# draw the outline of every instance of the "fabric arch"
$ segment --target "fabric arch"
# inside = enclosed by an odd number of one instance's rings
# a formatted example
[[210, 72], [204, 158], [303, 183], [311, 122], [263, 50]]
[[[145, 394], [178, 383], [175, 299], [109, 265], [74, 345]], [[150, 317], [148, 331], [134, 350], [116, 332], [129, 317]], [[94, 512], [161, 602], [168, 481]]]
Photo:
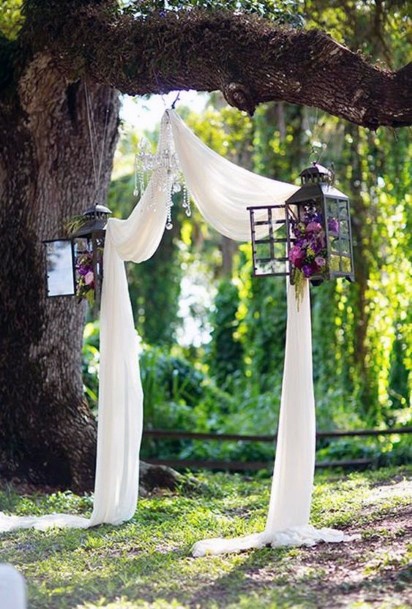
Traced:
[[[110, 219], [107, 226], [104, 256], [104, 277], [101, 308], [100, 367], [97, 458], [93, 514], [90, 519], [68, 515], [54, 514], [37, 518], [8, 516], [0, 513], [0, 531], [24, 527], [46, 528], [50, 526], [85, 528], [103, 523], [119, 524], [130, 519], [135, 512], [138, 495], [139, 453], [143, 426], [143, 394], [138, 366], [139, 340], [135, 330], [124, 264], [126, 260], [140, 263], [152, 256], [159, 245], [166, 225], [170, 180], [167, 168], [159, 162], [141, 199], [127, 220]], [[269, 510], [265, 532], [228, 540], [211, 539], [198, 542], [192, 551], [195, 556], [243, 550], [264, 545], [312, 545], [320, 541], [341, 541], [350, 539], [338, 531], [312, 528], [309, 524], [315, 453], [315, 416], [313, 390], [309, 285], [306, 280], [303, 299], [298, 309], [293, 287], [288, 286], [288, 310], [286, 348], [277, 449]], [[168, 110], [162, 118], [158, 149], [159, 158], [176, 153], [187, 187], [204, 218], [221, 234], [232, 239], [243, 241], [250, 239], [248, 206], [281, 204], [297, 190], [296, 186], [257, 175], [233, 164], [210, 149], [193, 134], [174, 111]], [[279, 211], [278, 218], [284, 217], [284, 211]]]

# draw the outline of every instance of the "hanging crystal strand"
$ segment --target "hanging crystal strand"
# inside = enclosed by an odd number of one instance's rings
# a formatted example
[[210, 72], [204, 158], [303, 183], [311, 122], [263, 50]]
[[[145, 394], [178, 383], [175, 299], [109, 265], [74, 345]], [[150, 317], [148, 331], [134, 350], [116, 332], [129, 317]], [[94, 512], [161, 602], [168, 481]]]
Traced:
[[155, 168], [155, 156], [151, 152], [149, 143], [146, 138], [143, 137], [140, 142], [139, 150], [135, 157], [135, 184], [134, 195], [138, 197], [139, 191], [141, 197], [145, 189], [147, 173], [151, 171]]
[[[139, 171], [138, 156], [136, 153], [135, 157], [134, 170], [134, 187], [133, 194], [136, 198], [137, 197], [139, 196], [139, 181], [138, 183], [139, 177]], [[141, 195], [143, 191], [140, 191]]]
[[167, 216], [165, 229], [170, 230], [173, 228], [172, 217], [172, 210], [173, 202], [172, 198], [173, 184], [174, 180], [173, 179], [173, 175], [170, 169], [168, 167], [167, 172], [167, 200], [166, 202]]
[[165, 226], [166, 230], [172, 230], [173, 228], [172, 218], [171, 213], [171, 207], [172, 206], [168, 207], [167, 217], [166, 224]]
[[177, 160], [173, 148], [173, 140], [170, 119], [165, 117], [166, 122], [164, 132], [164, 139], [162, 142], [162, 147], [160, 157], [160, 162], [165, 171], [166, 179], [166, 184], [165, 184], [167, 193], [166, 200], [166, 209], [167, 215], [165, 228], [170, 231], [173, 227], [172, 218], [173, 197], [176, 168], [175, 170]]
[[183, 181], [182, 188], [182, 205], [185, 211], [187, 217], [190, 217], [192, 213], [190, 203], [190, 198], [186, 184]]

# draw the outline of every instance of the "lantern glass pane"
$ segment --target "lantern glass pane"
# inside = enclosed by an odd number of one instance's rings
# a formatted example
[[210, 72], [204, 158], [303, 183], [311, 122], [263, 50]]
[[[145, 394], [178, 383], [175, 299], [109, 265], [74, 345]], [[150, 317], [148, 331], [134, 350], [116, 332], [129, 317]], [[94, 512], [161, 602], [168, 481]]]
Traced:
[[328, 235], [328, 249], [333, 253], [339, 253], [340, 248], [339, 247], [339, 239], [338, 234], [334, 233], [331, 230]]
[[77, 256], [82, 253], [89, 251], [90, 247], [90, 243], [88, 239], [86, 238], [77, 238], [74, 240], [75, 256]]
[[327, 215], [328, 219], [331, 218], [336, 218], [336, 220], [339, 216], [339, 209], [338, 202], [335, 200], [331, 199], [327, 199], [326, 210]]
[[260, 260], [263, 259], [263, 260], [270, 259], [271, 257], [271, 253], [270, 242], [269, 240], [265, 241], [261, 240], [263, 241], [256, 241], [256, 258]]
[[348, 257], [342, 257], [341, 261], [342, 267], [342, 271], [346, 273], [350, 273], [352, 272], [351, 259]]
[[345, 215], [348, 216], [348, 201], [344, 200], [339, 200], [339, 208], [341, 217]]
[[73, 248], [71, 240], [57, 240], [45, 242], [46, 250], [47, 286], [47, 296], [50, 297], [71, 295], [75, 294], [74, 271]]
[[261, 206], [255, 207], [249, 207], [251, 223], [252, 245], [254, 276], [287, 275], [289, 271], [287, 257], [287, 250], [288, 236], [286, 233], [286, 214], [284, 205], [275, 205], [266, 207]]
[[349, 225], [347, 220], [344, 220], [340, 219], [339, 224], [341, 238], [348, 238], [349, 232]]
[[340, 252], [343, 254], [349, 255], [350, 254], [349, 249], [349, 239], [345, 238], [344, 239], [341, 235], [339, 246], [340, 244]]
[[305, 221], [307, 220], [308, 215], [313, 214], [322, 214], [320, 200], [316, 199], [309, 199], [306, 201], [302, 201], [297, 207], [295, 212], [292, 206], [289, 209], [294, 212], [296, 216], [298, 216], [300, 220]]
[[283, 240], [285, 241], [274, 241], [273, 244], [273, 258], [274, 258], [279, 261], [285, 261], [287, 257], [286, 244], [286, 239]]
[[335, 254], [332, 253], [330, 257], [330, 262], [329, 266], [331, 271], [334, 272], [338, 272], [341, 270], [340, 265], [340, 261], [341, 259], [339, 255]]
[[274, 259], [266, 262], [261, 260], [256, 260], [256, 266], [255, 271], [256, 275], [274, 275], [272, 274], [287, 275], [288, 271], [286, 264], [286, 260], [278, 260]]

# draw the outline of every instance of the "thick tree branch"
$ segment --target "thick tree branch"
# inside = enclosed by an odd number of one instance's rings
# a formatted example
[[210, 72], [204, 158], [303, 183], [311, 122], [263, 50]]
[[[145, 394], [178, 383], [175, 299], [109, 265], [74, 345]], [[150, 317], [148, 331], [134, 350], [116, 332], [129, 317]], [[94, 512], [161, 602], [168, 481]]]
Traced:
[[372, 66], [361, 56], [349, 50], [318, 30], [303, 31], [278, 27], [260, 18], [228, 13], [200, 13], [196, 11], [172, 13], [140, 20], [127, 15], [120, 16], [90, 5], [75, 12], [74, 16], [41, 24], [43, 36], [39, 42], [38, 28], [32, 26], [31, 44], [39, 50], [46, 45], [69, 78], [74, 79], [85, 73], [98, 81], [132, 95], [163, 93], [174, 90], [222, 91], [229, 104], [252, 114], [259, 103], [280, 100], [315, 107], [359, 125], [373, 129], [383, 126], [400, 127], [412, 124], [412, 63], [395, 73]]

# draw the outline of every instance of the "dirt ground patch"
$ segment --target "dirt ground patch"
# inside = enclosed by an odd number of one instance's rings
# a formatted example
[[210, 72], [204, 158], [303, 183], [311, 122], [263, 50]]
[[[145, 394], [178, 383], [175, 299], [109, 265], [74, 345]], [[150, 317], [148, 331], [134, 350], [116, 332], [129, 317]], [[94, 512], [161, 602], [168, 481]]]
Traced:
[[[369, 524], [364, 531], [356, 529], [362, 536], [361, 540], [351, 542], [347, 544], [324, 544], [304, 551], [300, 559], [297, 574], [298, 578], [306, 579], [305, 574], [308, 570], [322, 572], [318, 577], [307, 579], [306, 583], [317, 598], [319, 607], [332, 607], [336, 609], [349, 606], [357, 602], [367, 603], [372, 607], [379, 607], [384, 603], [390, 601], [391, 608], [400, 605], [412, 607], [412, 564], [407, 560], [408, 548], [412, 543], [412, 506], [389, 511], [385, 518], [377, 519], [374, 524]], [[374, 532], [370, 533], [373, 526]]]
[[[363, 525], [351, 527], [345, 531], [349, 534], [360, 533], [361, 539], [345, 543], [322, 543], [315, 547], [300, 549], [280, 566], [279, 561], [270, 558], [258, 564], [253, 554], [242, 568], [243, 574], [237, 573], [239, 588], [246, 594], [256, 592], [261, 596], [263, 588], [268, 591], [268, 603], [257, 606], [270, 608], [329, 609], [357, 608], [362, 609], [391, 609], [412, 607], [412, 480], [401, 480], [377, 485], [365, 499], [362, 514]], [[213, 597], [217, 602], [224, 596], [231, 578], [225, 581], [216, 582], [208, 591], [207, 598], [209, 603]], [[398, 498], [402, 500], [401, 506], [390, 507], [391, 501]], [[271, 602], [275, 588], [277, 603]], [[411, 498], [409, 505], [406, 498]], [[239, 587], [239, 579], [243, 580]]]

